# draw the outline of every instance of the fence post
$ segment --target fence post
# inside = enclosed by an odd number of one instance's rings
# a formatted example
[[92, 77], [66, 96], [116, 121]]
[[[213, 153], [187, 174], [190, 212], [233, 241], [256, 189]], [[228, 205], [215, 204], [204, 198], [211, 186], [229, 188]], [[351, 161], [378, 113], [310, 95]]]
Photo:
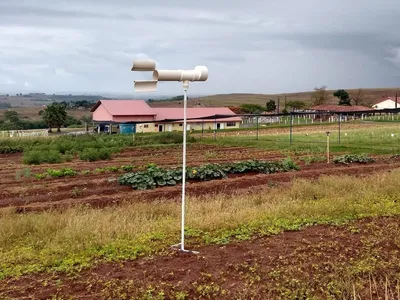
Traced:
[[215, 114], [214, 128], [214, 140], [216, 140], [216, 135], [217, 125], [216, 116]]
[[292, 135], [293, 119], [293, 115], [291, 111], [290, 114], [290, 144], [292, 144]]
[[340, 145], [341, 142], [341, 114], [339, 114], [338, 123], [338, 141]]
[[257, 116], [257, 120], [256, 118], [257, 124], [256, 138], [258, 141], [259, 137], [259, 116]]
[[202, 120], [202, 139], [204, 136], [204, 120]]
[[327, 164], [331, 163], [330, 162], [330, 132], [328, 131], [326, 132], [327, 136], [327, 153], [326, 151], [327, 159]]

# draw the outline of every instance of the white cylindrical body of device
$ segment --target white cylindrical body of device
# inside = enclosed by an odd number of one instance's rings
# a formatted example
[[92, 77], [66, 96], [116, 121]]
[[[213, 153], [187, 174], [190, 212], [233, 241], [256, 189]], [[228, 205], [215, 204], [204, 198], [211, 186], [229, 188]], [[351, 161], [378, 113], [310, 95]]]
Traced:
[[155, 70], [153, 73], [153, 80], [160, 81], [181, 81], [181, 77], [182, 71], [180, 70]]
[[153, 75], [153, 80], [158, 81], [206, 81], [208, 77], [208, 71], [207, 67], [203, 66], [198, 66], [193, 70], [154, 70]]

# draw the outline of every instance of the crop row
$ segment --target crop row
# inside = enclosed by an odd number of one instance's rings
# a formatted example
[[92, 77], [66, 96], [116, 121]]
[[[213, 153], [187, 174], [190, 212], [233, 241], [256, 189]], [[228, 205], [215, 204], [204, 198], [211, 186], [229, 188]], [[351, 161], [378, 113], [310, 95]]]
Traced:
[[376, 160], [372, 158], [365, 154], [344, 154], [346, 155], [336, 156], [333, 159], [334, 164], [335, 163], [349, 164], [352, 163], [370, 163], [375, 161]]
[[130, 172], [136, 167], [132, 165], [123, 165], [121, 166], [113, 166], [101, 168], [97, 168], [93, 170], [84, 170], [78, 171], [71, 168], [55, 169], [47, 169], [46, 172], [40, 173], [31, 174], [30, 169], [26, 168], [22, 170], [17, 171], [16, 176], [17, 180], [23, 178], [21, 177], [27, 178], [31, 178], [32, 176], [37, 179], [43, 179], [49, 177], [68, 177], [80, 175], [87, 175], [95, 173], [99, 174], [109, 172]]
[[[186, 173], [187, 179], [204, 181], [228, 177], [227, 174], [254, 172], [269, 174], [281, 171], [281, 172], [285, 172], [293, 170], [299, 170], [299, 168], [289, 157], [279, 162], [274, 162], [251, 160], [225, 164], [208, 164], [197, 167], [188, 167]], [[182, 169], [178, 168], [172, 169], [168, 169], [162, 168], [154, 164], [149, 164], [146, 169], [138, 172], [125, 174], [119, 177], [118, 182], [122, 185], [128, 185], [135, 189], [142, 190], [165, 186], [172, 186], [182, 182]]]
[[[167, 132], [165, 133], [152, 133], [148, 134], [142, 133], [135, 134], [134, 136], [121, 134], [113, 135], [100, 135], [88, 134], [76, 136], [63, 136], [51, 138], [36, 138], [28, 139], [24, 138], [6, 139], [0, 140], [0, 154], [20, 153], [24, 153], [23, 162], [30, 165], [38, 165], [44, 163], [59, 163], [77, 158], [84, 161], [94, 161], [110, 159], [112, 154], [117, 153], [128, 147], [135, 146], [169, 144], [177, 144], [182, 143], [182, 134], [177, 132]], [[195, 142], [194, 138], [189, 136], [187, 142]]]

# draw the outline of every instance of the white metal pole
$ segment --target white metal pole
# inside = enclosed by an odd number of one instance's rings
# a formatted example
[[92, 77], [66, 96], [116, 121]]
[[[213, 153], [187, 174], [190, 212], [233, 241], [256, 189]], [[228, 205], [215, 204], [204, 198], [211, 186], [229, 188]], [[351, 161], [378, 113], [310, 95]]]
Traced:
[[184, 113], [183, 136], [183, 143], [182, 164], [183, 164], [182, 169], [182, 192], [181, 215], [181, 248], [180, 246], [181, 251], [185, 251], [184, 244], [184, 238], [185, 216], [185, 198], [186, 176], [186, 146], [187, 124], [187, 92], [189, 84], [188, 80], [183, 82], [184, 98]]

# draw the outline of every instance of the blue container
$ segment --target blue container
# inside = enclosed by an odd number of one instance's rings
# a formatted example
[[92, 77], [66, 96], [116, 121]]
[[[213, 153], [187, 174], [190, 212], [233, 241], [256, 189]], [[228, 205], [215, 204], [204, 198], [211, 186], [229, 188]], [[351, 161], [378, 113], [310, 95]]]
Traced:
[[123, 134], [132, 134], [136, 132], [136, 124], [121, 124], [119, 125], [120, 129], [120, 133]]

